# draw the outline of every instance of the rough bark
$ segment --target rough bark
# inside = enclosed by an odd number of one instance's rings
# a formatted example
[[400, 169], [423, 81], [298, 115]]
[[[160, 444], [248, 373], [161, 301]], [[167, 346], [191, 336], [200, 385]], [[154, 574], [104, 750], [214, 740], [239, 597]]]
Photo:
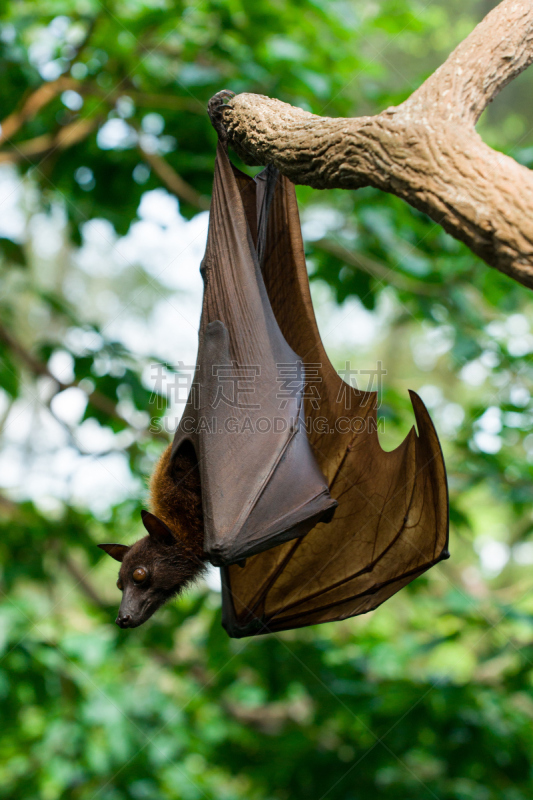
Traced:
[[530, 170], [484, 144], [474, 127], [483, 110], [496, 94], [533, 61], [533, 0], [503, 0], [454, 51], [445, 62], [406, 102], [372, 117], [336, 118], [320, 117], [272, 98], [250, 94], [236, 95], [221, 111], [228, 142], [248, 164], [273, 164], [294, 183], [320, 188], [355, 189], [369, 185], [394, 194], [427, 214], [489, 264], [529, 287], [533, 287], [533, 176]]

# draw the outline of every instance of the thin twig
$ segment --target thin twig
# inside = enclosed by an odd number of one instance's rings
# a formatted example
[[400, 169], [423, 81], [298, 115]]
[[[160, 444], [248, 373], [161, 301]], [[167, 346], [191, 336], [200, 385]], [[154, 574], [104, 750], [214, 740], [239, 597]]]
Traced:
[[200, 210], [208, 210], [210, 206], [210, 199], [196, 191], [192, 186], [182, 179], [180, 175], [171, 167], [165, 159], [158, 155], [148, 152], [139, 145], [139, 150], [143, 158], [150, 166], [169, 190], [180, 199], [189, 203]]
[[[59, 379], [49, 370], [48, 366], [37, 359], [19, 342], [13, 336], [4, 326], [0, 324], [0, 338], [9, 348], [26, 366], [33, 374], [46, 377], [54, 381], [60, 392], [70, 388], [80, 388], [80, 381], [76, 380], [69, 382], [64, 382]], [[128, 421], [118, 412], [116, 404], [109, 398], [95, 390], [90, 393], [86, 393], [89, 401], [94, 407], [111, 417], [118, 419], [129, 426]], [[145, 431], [152, 437], [167, 440], [167, 436], [163, 432], [153, 431]]]
[[311, 242], [312, 247], [332, 255], [354, 268], [362, 270], [378, 280], [392, 285], [401, 290], [417, 294], [433, 296], [439, 292], [439, 288], [434, 288], [422, 282], [400, 275], [391, 268], [357, 251], [350, 250], [345, 246], [330, 239], [326, 238]]

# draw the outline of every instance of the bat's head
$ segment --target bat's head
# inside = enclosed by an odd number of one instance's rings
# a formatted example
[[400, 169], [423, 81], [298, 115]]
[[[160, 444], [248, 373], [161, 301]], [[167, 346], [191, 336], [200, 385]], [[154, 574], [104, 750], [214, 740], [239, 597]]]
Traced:
[[202, 573], [206, 564], [187, 549], [183, 543], [164, 523], [151, 513], [143, 511], [142, 518], [149, 535], [130, 546], [118, 544], [103, 544], [97, 545], [113, 558], [121, 563], [117, 584], [123, 595], [116, 622], [122, 628], [133, 628], [139, 626], [152, 616], [155, 611]]

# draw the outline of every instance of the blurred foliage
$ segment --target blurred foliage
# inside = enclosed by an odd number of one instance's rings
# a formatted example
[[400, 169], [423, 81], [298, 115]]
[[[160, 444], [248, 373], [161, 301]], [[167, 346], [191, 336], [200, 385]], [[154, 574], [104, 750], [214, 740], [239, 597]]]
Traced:
[[[533, 497], [532, 308], [528, 291], [485, 265], [423, 215], [377, 190], [319, 192], [298, 188], [318, 312], [322, 301], [331, 328], [366, 319], [377, 331], [369, 345], [329, 348], [339, 369], [348, 357], [361, 369], [381, 360], [387, 372], [381, 409], [384, 447], [395, 447], [413, 422], [406, 389], [420, 389], [441, 436], [450, 478], [452, 557], [365, 618], [253, 640], [230, 641], [220, 626], [219, 594], [202, 584], [137, 631], [120, 631], [112, 622], [118, 600], [114, 566], [94, 545], [99, 541], [131, 541], [137, 538], [147, 476], [166, 439], [149, 425], [166, 411], [146, 376], [151, 364], [166, 363], [166, 349], [137, 352], [111, 326], [120, 314], [139, 330], [170, 288], [140, 262], [121, 264], [116, 276], [104, 274], [94, 250], [89, 266], [80, 257], [94, 221], [99, 222], [101, 252], [109, 254], [138, 218], [140, 201], [153, 189], [178, 194], [181, 215], [190, 220], [208, 205], [216, 140], [205, 113], [207, 99], [222, 88], [267, 94], [331, 117], [372, 113], [406, 98], [495, 3], [488, 2], [301, 0], [282, 2], [119, 0], [7, 0], [0, 12], [0, 206], [17, 192], [19, 217], [0, 217], [0, 424], [2, 432], [0, 516], [1, 592], [0, 615], [0, 798], [99, 800], [323, 798], [405, 800], [530, 800], [532, 792]], [[527, 73], [505, 90], [482, 118], [478, 129], [487, 141], [529, 166], [533, 161], [531, 78]], [[105, 466], [121, 457], [123, 493], [111, 502], [99, 494], [83, 500], [73, 485], [75, 458]], [[63, 489], [43, 495], [30, 474], [63, 458]], [[58, 410], [62, 397], [84, 398], [78, 419], [69, 420]], [[181, 320], [164, 336], [165, 344], [189, 332]]]

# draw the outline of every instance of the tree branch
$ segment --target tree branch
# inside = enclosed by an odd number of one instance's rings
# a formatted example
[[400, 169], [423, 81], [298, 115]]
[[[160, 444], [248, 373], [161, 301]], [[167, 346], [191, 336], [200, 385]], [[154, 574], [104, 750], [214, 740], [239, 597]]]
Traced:
[[533, 177], [530, 170], [484, 144], [475, 130], [475, 121], [497, 93], [533, 61], [533, 0], [505, 0], [490, 13], [444, 63], [406, 102], [372, 117], [334, 119], [316, 116], [277, 100], [254, 94], [239, 94], [224, 107], [223, 117], [229, 143], [247, 164], [273, 164], [295, 183], [320, 188], [356, 189], [368, 185], [395, 194], [429, 216], [489, 264], [533, 289]]
[[[44, 83], [23, 99], [21, 108], [10, 113], [0, 124], [0, 144], [11, 138], [27, 121], [34, 118], [40, 110], [59, 94], [68, 89], [79, 90], [80, 83], [69, 76], [63, 75], [53, 81]], [[88, 25], [85, 35], [76, 49], [76, 58], [78, 58], [89, 42], [95, 29], [99, 16], [94, 16]]]
[[[54, 381], [60, 391], [75, 387], [79, 389], [79, 381], [75, 380], [67, 383], [61, 381], [53, 375], [48, 366], [40, 361], [12, 336], [4, 326], [0, 324], [0, 339], [21, 362], [35, 375], [46, 377]], [[87, 393], [88, 400], [93, 406], [107, 415], [129, 425], [128, 421], [118, 412], [116, 404], [109, 398], [95, 389], [92, 393]], [[167, 436], [163, 432], [147, 431], [153, 438], [167, 440]]]
[[0, 152], [0, 163], [16, 163], [57, 150], [63, 150], [73, 146], [87, 137], [99, 124], [99, 118], [86, 118], [76, 120], [60, 129], [55, 135], [47, 134], [13, 145], [11, 150]]
[[11, 138], [29, 120], [35, 117], [40, 110], [59, 94], [68, 89], [78, 89], [78, 82], [68, 77], [62, 76], [56, 80], [46, 83], [42, 85], [28, 96], [19, 110], [14, 111], [3, 120], [0, 125], [0, 144]]
[[180, 200], [184, 200], [200, 210], [208, 210], [210, 206], [210, 199], [198, 192], [179, 175], [168, 163], [164, 158], [156, 154], [148, 152], [139, 146], [139, 151], [145, 161], [153, 170], [171, 193], [175, 194]]
[[310, 242], [313, 248], [330, 254], [354, 268], [364, 271], [379, 281], [390, 284], [401, 290], [410, 292], [414, 294], [434, 296], [439, 295], [439, 287], [425, 284], [421, 281], [395, 273], [393, 269], [360, 252], [350, 250], [343, 244], [326, 238]]
[[115, 96], [126, 95], [131, 98], [135, 105], [140, 107], [157, 108], [161, 108], [176, 111], [185, 111], [197, 114], [205, 114], [205, 110], [197, 100], [185, 97], [170, 95], [145, 93], [134, 89], [128, 89]]
[[528, 0], [506, 0], [490, 12], [468, 37], [452, 53], [446, 61], [409, 99], [406, 104], [421, 111], [433, 104], [432, 114], [438, 113], [444, 120], [475, 124], [486, 107], [503, 88], [533, 62], [533, 6]]
[[75, 588], [80, 590], [94, 605], [103, 610], [109, 607], [99, 595], [78, 566], [73, 559], [66, 555], [61, 560], [64, 566], [71, 576], [75, 584]]

